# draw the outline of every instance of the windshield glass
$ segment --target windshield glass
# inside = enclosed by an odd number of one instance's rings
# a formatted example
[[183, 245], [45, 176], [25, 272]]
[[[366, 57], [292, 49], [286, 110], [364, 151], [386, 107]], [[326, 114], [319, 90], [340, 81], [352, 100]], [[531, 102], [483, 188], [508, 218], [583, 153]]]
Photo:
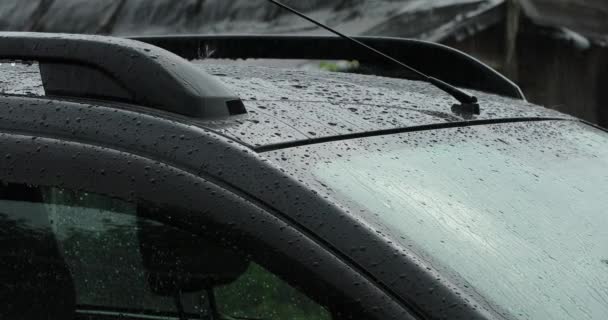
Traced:
[[608, 134], [585, 125], [568, 122], [508, 124], [417, 132], [332, 143], [314, 147], [315, 151], [327, 156], [312, 161], [313, 171], [297, 170], [304, 179], [326, 192], [379, 228], [405, 247], [412, 247], [435, 267], [455, 273], [492, 304], [520, 319], [608, 319]]

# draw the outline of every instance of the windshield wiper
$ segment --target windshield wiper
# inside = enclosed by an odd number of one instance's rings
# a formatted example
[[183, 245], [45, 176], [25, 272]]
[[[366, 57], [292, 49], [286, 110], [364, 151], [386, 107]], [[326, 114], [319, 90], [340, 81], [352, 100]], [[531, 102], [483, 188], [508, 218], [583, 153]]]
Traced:
[[282, 3], [276, 0], [266, 0], [284, 9], [289, 11], [306, 20], [338, 36], [370, 51], [376, 54], [384, 59], [392, 62], [408, 70], [418, 76], [423, 80], [431, 84], [450, 95], [458, 101], [461, 105], [454, 105], [452, 108], [460, 113], [465, 113], [480, 114], [480, 108], [476, 97], [467, 93], [462, 90], [439, 79], [429, 76], [422, 72], [396, 59], [391, 56], [380, 51], [360, 41], [342, 33], [306, 15], [293, 8]]

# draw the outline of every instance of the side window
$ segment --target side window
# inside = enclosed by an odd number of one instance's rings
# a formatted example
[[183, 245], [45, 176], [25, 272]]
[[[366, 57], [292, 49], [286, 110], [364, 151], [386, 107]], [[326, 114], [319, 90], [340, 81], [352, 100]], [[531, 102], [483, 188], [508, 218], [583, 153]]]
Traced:
[[167, 225], [146, 219], [141, 213], [156, 208], [146, 208], [135, 204], [88, 193], [61, 189], [0, 183], [0, 319], [187, 319], [331, 319], [330, 313], [322, 306], [246, 256], [223, 247], [211, 239], [206, 239]]
[[[37, 96], [44, 96], [45, 92], [43, 86], [38, 63], [26, 61], [22, 61], [6, 60], [0, 59], [0, 74], [2, 74], [2, 78], [0, 81], [0, 93], [3, 94]], [[2, 79], [11, 79], [9, 81], [2, 81]]]

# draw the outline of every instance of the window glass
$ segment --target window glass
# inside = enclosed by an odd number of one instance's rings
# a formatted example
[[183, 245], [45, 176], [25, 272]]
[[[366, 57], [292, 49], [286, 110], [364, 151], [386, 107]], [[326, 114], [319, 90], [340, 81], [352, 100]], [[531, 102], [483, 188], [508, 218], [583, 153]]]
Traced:
[[131, 203], [83, 192], [0, 183], [0, 244], [4, 250], [0, 253], [0, 298], [3, 302], [0, 308], [0, 319], [130, 319], [231, 319], [236, 317], [263, 319], [331, 319], [326, 309], [244, 255], [225, 248], [218, 244], [172, 227], [140, 217], [143, 208]]
[[219, 304], [219, 308], [224, 314], [228, 314], [236, 318], [275, 319], [307, 320], [312, 319], [331, 319], [325, 309], [321, 308], [307, 297], [299, 293], [293, 288], [283, 284], [281, 280], [258, 265], [252, 264], [243, 276], [233, 283], [217, 289], [216, 293]]
[[0, 80], [0, 93], [4, 94], [19, 95], [27, 95], [44, 96], [45, 92], [43, 86], [38, 63], [32, 62], [22, 61], [6, 60], [0, 59], [0, 74], [2, 74], [2, 78]]
[[312, 172], [316, 180], [332, 189], [332, 194], [342, 202], [351, 206], [353, 212], [365, 212], [366, 218], [390, 234], [397, 241], [413, 249], [447, 274], [456, 274], [479, 294], [520, 319], [608, 319], [608, 166], [608, 134], [586, 125], [570, 122], [511, 124], [418, 132], [365, 139], [366, 148], [343, 152], [337, 146], [326, 146], [332, 156], [317, 162]]

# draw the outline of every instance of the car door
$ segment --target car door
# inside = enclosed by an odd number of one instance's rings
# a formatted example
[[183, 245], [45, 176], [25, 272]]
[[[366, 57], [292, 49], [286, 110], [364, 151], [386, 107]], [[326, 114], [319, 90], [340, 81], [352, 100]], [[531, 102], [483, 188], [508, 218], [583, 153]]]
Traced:
[[321, 244], [251, 199], [246, 199], [198, 176], [157, 160], [121, 150], [78, 142], [73, 139], [38, 135], [28, 130], [0, 132], [0, 245], [2, 249], [0, 263], [2, 306], [0, 312], [1, 319], [363, 319], [411, 319], [405, 308]]

